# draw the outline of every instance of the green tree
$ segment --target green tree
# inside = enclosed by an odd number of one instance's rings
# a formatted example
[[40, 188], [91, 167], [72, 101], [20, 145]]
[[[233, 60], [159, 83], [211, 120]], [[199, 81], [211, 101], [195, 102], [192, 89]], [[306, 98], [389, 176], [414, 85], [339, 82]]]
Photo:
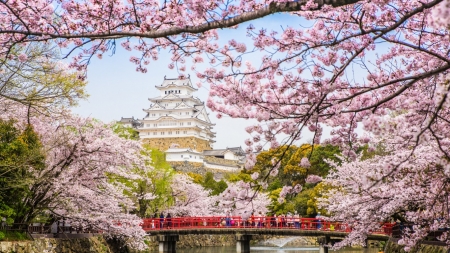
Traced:
[[219, 181], [216, 181], [214, 178], [214, 174], [211, 172], [207, 172], [204, 178], [203, 182], [201, 182], [201, 185], [206, 189], [211, 190], [211, 195], [218, 195], [224, 191], [228, 186], [226, 182], [223, 179]]
[[45, 44], [31, 43], [23, 47], [15, 47], [11, 52], [11, 59], [0, 59], [0, 98], [21, 103], [34, 108], [42, 112], [53, 112], [58, 111], [62, 107], [73, 106], [77, 105], [79, 99], [87, 98], [85, 90], [86, 82], [79, 78], [81, 73], [70, 71], [62, 64], [58, 51]]
[[43, 169], [45, 165], [45, 158], [39, 138], [30, 125], [25, 126], [22, 131], [14, 126], [15, 122], [11, 120], [7, 121], [0, 120], [0, 216], [7, 218], [9, 222], [22, 223], [32, 220], [35, 217], [45, 211], [37, 206], [33, 205], [29, 201], [34, 199], [34, 193], [30, 187], [31, 182], [36, 183], [34, 174]]
[[138, 175], [142, 176], [142, 179], [131, 180], [127, 180], [110, 175], [112, 181], [124, 184], [130, 188], [130, 190], [124, 192], [135, 202], [136, 210], [128, 210], [136, 213], [139, 217], [148, 217], [170, 206], [173, 202], [171, 191], [171, 181], [175, 172], [170, 165], [165, 159], [165, 153], [145, 145], [141, 155], [149, 157], [148, 163], [152, 168], [148, 170], [137, 167], [133, 168], [134, 172]]
[[192, 178], [194, 183], [199, 184], [205, 188], [206, 190], [210, 190], [212, 196], [217, 195], [218, 195], [224, 191], [228, 186], [226, 182], [222, 179], [220, 181], [216, 181], [214, 178], [214, 174], [212, 172], [208, 172], [203, 176], [199, 174], [191, 172], [190, 171], [187, 175]]
[[127, 127], [120, 123], [115, 123], [112, 127], [113, 131], [118, 135], [123, 138], [135, 140], [139, 140], [139, 133], [136, 129], [129, 127]]
[[[316, 145], [304, 144], [298, 147], [294, 145], [290, 146], [282, 146], [277, 149], [273, 149], [261, 152], [257, 157], [257, 161], [254, 167], [251, 171], [243, 171], [236, 177], [241, 178], [248, 179], [252, 173], [256, 172], [260, 173], [260, 179], [265, 179], [268, 184], [266, 191], [270, 192], [270, 196], [272, 200], [271, 211], [275, 213], [283, 213], [296, 211], [305, 216], [307, 215], [312, 216], [317, 212], [317, 206], [315, 198], [320, 197], [319, 190], [314, 188], [317, 186], [305, 184], [305, 181], [308, 175], [316, 175], [324, 177], [328, 174], [331, 168], [327, 161], [330, 160], [340, 164], [339, 158], [335, 156], [340, 154], [339, 148], [331, 145]], [[293, 193], [287, 195], [285, 199], [279, 199], [279, 194], [283, 186], [294, 186], [298, 184], [303, 185], [303, 191], [297, 194]], [[274, 167], [273, 162], [280, 161], [279, 173], [275, 177], [269, 176], [270, 172]], [[300, 162], [304, 157], [308, 158], [311, 166], [307, 167], [300, 166]]]

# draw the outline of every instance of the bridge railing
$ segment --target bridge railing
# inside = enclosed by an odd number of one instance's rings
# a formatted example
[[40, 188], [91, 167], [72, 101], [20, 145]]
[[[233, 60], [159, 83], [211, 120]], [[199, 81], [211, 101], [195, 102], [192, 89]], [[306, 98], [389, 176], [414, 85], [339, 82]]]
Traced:
[[[347, 223], [326, 220], [318, 218], [292, 218], [270, 217], [261, 217], [257, 216], [247, 219], [237, 216], [229, 217], [217, 216], [209, 217], [192, 217], [160, 218], [151, 218], [143, 219], [142, 227], [146, 231], [156, 230], [177, 229], [237, 229], [241, 228], [252, 229], [290, 229], [313, 230], [335, 231], [344, 232], [351, 232], [351, 226]], [[371, 231], [374, 234], [380, 234], [391, 235], [395, 223], [381, 223], [380, 229]]]
[[332, 222], [321, 219], [313, 218], [285, 218], [283, 219], [279, 217], [255, 217], [247, 219], [243, 219], [237, 216], [233, 217], [213, 216], [215, 217], [193, 217], [161, 218], [152, 218], [144, 219], [142, 226], [145, 231], [165, 229], [188, 229], [207, 228], [211, 229], [238, 228], [261, 229], [291, 229], [314, 230], [324, 230], [350, 232], [350, 227], [348, 224], [340, 222]]

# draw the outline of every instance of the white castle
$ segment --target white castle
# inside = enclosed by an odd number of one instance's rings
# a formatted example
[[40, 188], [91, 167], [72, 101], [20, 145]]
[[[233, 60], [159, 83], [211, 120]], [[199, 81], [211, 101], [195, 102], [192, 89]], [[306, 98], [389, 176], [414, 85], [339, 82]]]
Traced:
[[125, 125], [136, 128], [142, 141], [150, 144], [150, 146], [166, 152], [166, 160], [169, 162], [178, 162], [183, 161], [201, 163], [208, 168], [231, 171], [241, 168], [245, 157], [243, 150], [239, 147], [216, 150], [212, 150], [215, 134], [212, 130], [214, 125], [210, 120], [204, 102], [192, 95], [197, 89], [193, 87], [190, 78], [181, 79], [177, 78], [173, 79], [164, 78], [163, 84], [154, 86], [160, 91], [160, 96], [148, 99], [151, 103], [149, 109], [142, 109], [146, 114], [143, 119], [126, 118], [122, 118], [120, 122]]

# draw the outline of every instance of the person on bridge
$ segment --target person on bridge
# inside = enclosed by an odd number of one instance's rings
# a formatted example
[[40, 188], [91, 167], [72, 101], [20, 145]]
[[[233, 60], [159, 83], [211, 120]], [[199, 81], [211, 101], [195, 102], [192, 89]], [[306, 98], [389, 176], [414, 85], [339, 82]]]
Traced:
[[272, 227], [276, 227], [276, 214], [272, 214], [272, 216], [270, 218], [270, 226]]
[[172, 218], [170, 213], [168, 213], [166, 217], [166, 221], [168, 229], [170, 229], [172, 226]]
[[318, 212], [316, 218], [317, 225], [317, 229], [321, 230], [320, 229], [322, 228], [321, 221], [321, 214], [322, 213]]
[[227, 211], [226, 216], [226, 220], [225, 218], [226, 222], [226, 226], [229, 227], [231, 226], [231, 216], [230, 211]]
[[258, 213], [257, 224], [258, 222], [257, 226], [260, 228], [264, 226], [264, 219], [261, 211]]
[[160, 229], [162, 229], [164, 225], [164, 216], [163, 212], [161, 212], [160, 217]]
[[251, 226], [254, 227], [255, 225], [255, 219], [254, 212], [252, 212], [251, 215]]
[[297, 212], [296, 210], [294, 213], [294, 222], [295, 228], [300, 229], [300, 217], [298, 213]]

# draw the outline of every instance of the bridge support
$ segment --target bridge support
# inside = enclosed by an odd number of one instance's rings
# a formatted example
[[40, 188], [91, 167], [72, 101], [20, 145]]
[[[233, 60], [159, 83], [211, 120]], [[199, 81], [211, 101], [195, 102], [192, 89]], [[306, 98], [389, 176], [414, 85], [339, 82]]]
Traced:
[[236, 253], [249, 253], [250, 251], [250, 240], [252, 239], [252, 235], [245, 235], [237, 234], [235, 235], [236, 241]]
[[176, 242], [179, 241], [179, 235], [159, 235], [158, 234], [157, 239], [159, 243], [159, 253], [175, 253], [176, 251]]
[[318, 238], [318, 242], [320, 246], [319, 251], [319, 253], [328, 253], [328, 244], [331, 242], [330, 237], [331, 236], [323, 236], [325, 237], [320, 237]]

